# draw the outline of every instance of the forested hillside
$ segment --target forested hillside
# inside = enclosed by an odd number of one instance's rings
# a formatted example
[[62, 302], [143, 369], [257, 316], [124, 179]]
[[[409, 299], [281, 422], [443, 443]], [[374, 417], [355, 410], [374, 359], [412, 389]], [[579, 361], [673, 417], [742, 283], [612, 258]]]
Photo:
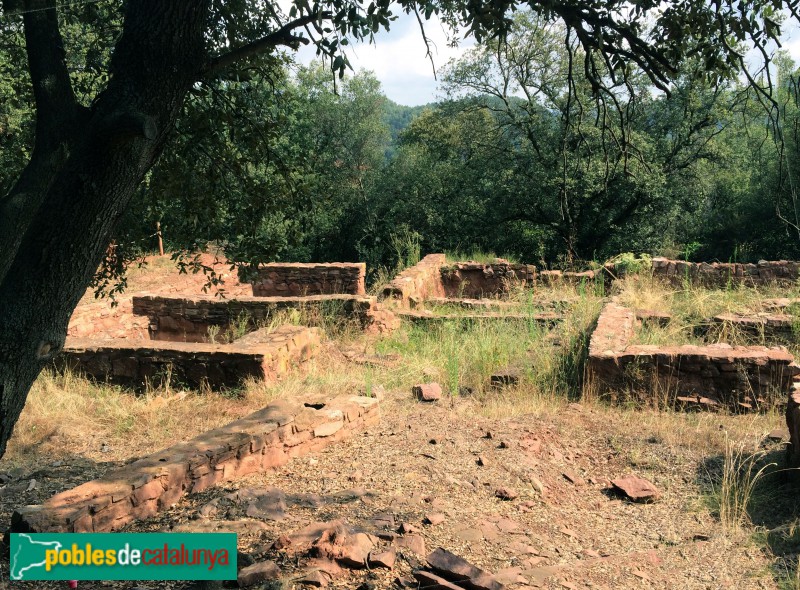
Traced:
[[[601, 97], [579, 70], [568, 76], [570, 53], [561, 41], [564, 29], [523, 12], [507, 44], [485, 43], [447, 66], [441, 77], [442, 103], [408, 108], [387, 99], [373, 74], [361, 70], [338, 79], [323, 65], [299, 66], [286, 56], [268, 58], [243, 76], [198, 83], [186, 102], [167, 149], [147, 176], [117, 233], [119, 252], [152, 251], [157, 221], [169, 249], [204, 247], [210, 241], [222, 246], [232, 259], [249, 262], [272, 260], [365, 260], [371, 268], [395, 265], [407, 249], [485, 251], [558, 266], [576, 266], [626, 251], [718, 260], [800, 257], [796, 195], [798, 135], [797, 70], [786, 54], [776, 61], [773, 111], [764, 108], [765, 98], [736, 79], [708, 80], [702, 62], [685, 62], [669, 94], [656, 90], [644, 73], [632, 73], [628, 83]], [[33, 119], [31, 90], [21, 67], [20, 44], [6, 43], [0, 50], [6, 81], [0, 89], [0, 188], [8, 190], [31, 150]], [[87, 67], [106, 58], [93, 52], [98, 40], [83, 36], [80, 21], [67, 28], [67, 43], [80, 49]]]

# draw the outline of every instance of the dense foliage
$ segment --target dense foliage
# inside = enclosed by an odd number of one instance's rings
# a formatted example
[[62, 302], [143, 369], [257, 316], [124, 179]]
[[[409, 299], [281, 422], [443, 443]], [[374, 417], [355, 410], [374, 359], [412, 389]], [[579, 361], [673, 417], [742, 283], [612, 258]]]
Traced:
[[[160, 222], [168, 249], [194, 249], [214, 242], [236, 261], [251, 263], [273, 260], [366, 260], [371, 267], [394, 266], [403, 256], [404, 245], [420, 243], [422, 250], [482, 250], [565, 266], [626, 251], [720, 260], [800, 257], [800, 208], [796, 202], [798, 133], [797, 75], [788, 57], [778, 59], [774, 109], [764, 109], [764, 97], [733, 79], [708, 79], [701, 61], [686, 62], [667, 95], [656, 91], [644, 72], [629, 71], [624, 84], [610, 84], [600, 96], [584, 74], [569, 71], [570, 60], [582, 59], [580, 44], [564, 45], [565, 27], [523, 12], [516, 17], [515, 32], [503, 42], [489, 40], [446, 68], [442, 84], [447, 100], [422, 107], [402, 107], [385, 98], [373, 75], [361, 72], [338, 79], [320, 64], [300, 68], [286, 55], [262, 59], [256, 69], [198, 84], [186, 102], [170, 143], [132, 203], [116, 237], [122, 252], [153, 251], [156, 223]], [[3, 84], [0, 88], [0, 187], [7, 190], [30, 153], [33, 121], [29, 83], [16, 64], [24, 58], [20, 31], [3, 37], [0, 52]], [[65, 39], [77, 47], [74, 69], [78, 94], [90, 96], [94, 88], [81, 88], [82, 74], [107, 58], [92, 43], [112, 31], [96, 31], [77, 16], [65, 29]]]

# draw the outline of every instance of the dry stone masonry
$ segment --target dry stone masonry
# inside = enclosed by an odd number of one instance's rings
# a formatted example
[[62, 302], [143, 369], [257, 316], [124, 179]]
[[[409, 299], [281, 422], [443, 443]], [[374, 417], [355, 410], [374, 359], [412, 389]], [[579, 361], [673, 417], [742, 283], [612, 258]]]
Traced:
[[366, 264], [362, 263], [270, 263], [259, 266], [251, 280], [253, 295], [260, 297], [278, 297], [335, 294], [365, 295]]
[[149, 332], [152, 339], [183, 342], [206, 342], [209, 337], [209, 327], [214, 326], [224, 329], [242, 322], [249, 331], [268, 321], [279, 309], [298, 309], [315, 310], [319, 313], [354, 319], [365, 326], [370, 323], [369, 314], [377, 306], [374, 298], [340, 294], [297, 297], [239, 297], [235, 299], [221, 299], [210, 295], [187, 297], [167, 297], [145, 293], [133, 297], [133, 309], [135, 314], [149, 317]]
[[246, 417], [139, 460], [97, 479], [56, 495], [41, 505], [25, 506], [12, 515], [12, 532], [110, 532], [118, 530], [134, 520], [149, 518], [177, 503], [184, 496], [202, 491], [219, 483], [283, 465], [291, 458], [317, 451], [379, 421], [378, 405], [376, 399], [358, 396], [342, 396], [331, 399], [302, 399], [280, 400]]
[[320, 329], [295, 326], [283, 326], [273, 331], [263, 329], [250, 333], [230, 344], [137, 341], [124, 339], [104, 340], [68, 338], [57, 364], [97, 380], [128, 386], [156, 385], [167, 380], [197, 388], [221, 389], [239, 386], [248, 377], [264, 380], [272, 380], [286, 373], [291, 367], [301, 364], [313, 356], [320, 342], [321, 334]]
[[785, 403], [786, 395], [800, 370], [791, 354], [780, 348], [731, 346], [726, 344], [670, 346], [630, 345], [637, 321], [635, 312], [612, 301], [604, 308], [590, 341], [588, 367], [590, 385], [596, 388], [600, 395], [612, 399], [632, 399], [646, 403], [682, 403], [710, 407], [725, 406], [734, 411], [761, 410]]
[[692, 284], [715, 288], [724, 288], [731, 285], [757, 286], [775, 284], [786, 286], [795, 285], [800, 277], [800, 261], [760, 261], [756, 264], [748, 263], [695, 263], [658, 257], [652, 259], [652, 271], [655, 276], [663, 277], [675, 284], [681, 284], [686, 281]]
[[490, 297], [507, 294], [515, 288], [533, 286], [536, 279], [536, 268], [532, 265], [511, 263], [499, 259], [495, 263], [487, 264], [472, 262], [462, 262], [440, 267], [441, 282], [446, 296], [451, 297], [477, 298]]
[[406, 269], [396, 276], [383, 291], [383, 297], [397, 299], [403, 306], [410, 306], [412, 301], [421, 301], [434, 297], [446, 297], [441, 279], [441, 268], [446, 262], [445, 254], [428, 254], [416, 265]]

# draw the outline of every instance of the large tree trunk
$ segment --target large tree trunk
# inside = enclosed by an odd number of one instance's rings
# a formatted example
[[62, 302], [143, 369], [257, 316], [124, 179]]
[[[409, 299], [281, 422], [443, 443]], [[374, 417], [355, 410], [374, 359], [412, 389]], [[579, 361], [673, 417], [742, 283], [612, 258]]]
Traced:
[[[27, 394], [38, 374], [62, 348], [70, 316], [99, 265], [116, 224], [140, 182], [161, 151], [184, 98], [205, 63], [204, 32], [208, 15], [208, 0], [130, 0], [123, 30], [112, 59], [109, 84], [88, 110], [71, 103], [71, 96], [47, 95], [52, 72], [62, 67], [51, 53], [45, 56], [46, 44], [37, 45], [36, 35], [52, 38], [55, 11], [38, 11], [51, 16], [53, 22], [25, 22], [29, 57], [35, 91], [42, 84], [37, 100], [37, 135], [34, 156], [11, 193], [0, 201], [1, 230], [0, 273], [0, 453], [1, 457], [26, 400]], [[46, 78], [37, 80], [37, 65]], [[9, 210], [15, 215], [13, 225], [10, 221]]]

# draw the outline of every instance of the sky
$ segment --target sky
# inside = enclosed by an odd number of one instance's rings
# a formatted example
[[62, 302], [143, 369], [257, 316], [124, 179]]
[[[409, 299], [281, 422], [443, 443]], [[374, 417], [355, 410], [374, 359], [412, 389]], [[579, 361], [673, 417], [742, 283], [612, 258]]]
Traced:
[[[433, 71], [434, 65], [437, 72], [451, 59], [459, 56], [470, 47], [474, 46], [474, 39], [461, 39], [458, 48], [449, 47], [443, 26], [435, 16], [425, 23], [425, 34], [431, 41], [432, 64], [430, 58], [426, 57], [426, 46], [415, 16], [402, 14], [392, 23], [389, 31], [382, 31], [375, 35], [375, 44], [359, 43], [351, 45], [347, 53], [354, 70], [366, 69], [372, 71], [380, 81], [385, 95], [396, 103], [407, 106], [416, 106], [435, 101], [439, 95], [438, 84]], [[306, 64], [316, 57], [313, 47], [303, 47], [296, 55], [297, 61]]]
[[[359, 43], [351, 45], [348, 55], [354, 70], [366, 69], [372, 71], [380, 81], [385, 95], [394, 102], [407, 106], [416, 106], [436, 101], [442, 97], [433, 70], [431, 60], [426, 55], [426, 47], [415, 16], [402, 14], [392, 23], [389, 31], [382, 31], [375, 35], [375, 44]], [[475, 44], [473, 38], [461, 39], [457, 48], [449, 47], [446, 34], [440, 22], [435, 16], [425, 23], [425, 34], [432, 42], [433, 65], [438, 73], [451, 59], [458, 57]], [[800, 27], [793, 21], [784, 34], [783, 48], [789, 51], [796, 63], [800, 64]], [[316, 56], [313, 47], [304, 47], [297, 53], [296, 58], [300, 63], [308, 64]]]

